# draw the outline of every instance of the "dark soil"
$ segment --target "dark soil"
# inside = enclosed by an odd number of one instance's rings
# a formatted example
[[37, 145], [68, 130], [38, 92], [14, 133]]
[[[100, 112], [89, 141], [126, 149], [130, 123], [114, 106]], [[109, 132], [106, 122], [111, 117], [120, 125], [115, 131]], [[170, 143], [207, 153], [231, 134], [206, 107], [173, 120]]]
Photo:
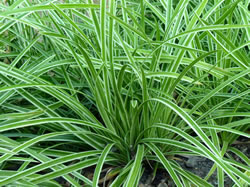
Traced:
[[[190, 156], [187, 158], [183, 158], [182, 161], [177, 161], [178, 163], [183, 169], [188, 171], [203, 178], [207, 175], [213, 165], [213, 162], [208, 159], [202, 157], [196, 156]], [[145, 172], [143, 176], [142, 177], [140, 187], [175, 187], [174, 183], [173, 182], [166, 171], [167, 170], [159, 169], [156, 174], [156, 178], [152, 181], [152, 170], [151, 172], [149, 171]], [[209, 178], [208, 182], [212, 184], [213, 186], [217, 186], [217, 179], [216, 172]], [[232, 186], [233, 182], [232, 181], [229, 177], [225, 176], [225, 187], [229, 187]]]
[[[192, 172], [192, 173], [197, 175], [202, 178], [204, 178], [208, 173], [213, 165], [213, 162], [206, 158], [197, 156], [190, 156], [183, 158], [183, 157], [179, 160], [177, 162], [183, 169]], [[166, 171], [167, 170], [160, 169], [158, 170], [154, 179], [153, 178], [153, 172], [150, 168], [146, 168], [146, 169], [140, 181], [140, 183], [139, 187], [175, 187], [174, 183], [173, 182]], [[236, 148], [246, 155], [249, 159], [250, 157], [250, 142], [247, 140], [240, 140], [242, 141], [234, 143], [232, 146]], [[218, 185], [217, 180], [217, 175], [216, 170], [209, 179], [208, 182], [214, 186], [215, 187], [219, 186]], [[226, 174], [224, 177], [224, 186], [227, 187], [232, 187], [234, 183], [233, 182]], [[242, 162], [242, 160], [236, 155], [230, 152], [228, 154], [234, 158], [236, 162]]]

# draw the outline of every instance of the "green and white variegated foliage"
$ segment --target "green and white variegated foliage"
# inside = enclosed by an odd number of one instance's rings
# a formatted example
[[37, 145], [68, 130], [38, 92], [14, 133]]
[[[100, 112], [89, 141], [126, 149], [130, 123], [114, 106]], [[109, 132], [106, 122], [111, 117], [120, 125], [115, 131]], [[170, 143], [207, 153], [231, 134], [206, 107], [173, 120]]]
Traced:
[[[0, 186], [60, 186], [56, 178], [62, 177], [72, 186], [101, 186], [101, 174], [105, 168], [110, 169], [106, 173], [106, 183], [113, 187], [121, 186], [134, 187], [138, 185], [146, 165], [150, 163], [156, 170], [158, 167], [166, 169], [176, 186], [213, 186], [207, 181], [213, 173], [217, 171], [218, 187], [224, 187], [224, 177], [229, 176], [236, 186], [249, 186], [249, 160], [245, 154], [231, 145], [240, 137], [250, 138], [247, 129], [250, 122], [249, 103], [250, 99], [249, 90], [249, 45], [250, 33], [248, 0], [204, 0], [200, 1], [152, 0], [106, 0], [101, 1], [85, 0], [46, 1], [8, 0], [0, 4], [0, 152]], [[175, 157], [200, 156], [210, 159], [214, 164], [207, 176], [202, 178], [183, 169], [175, 160]], [[90, 166], [95, 167], [92, 180], [82, 174]], [[241, 157], [241, 162], [237, 162], [229, 153], [233, 153]]]

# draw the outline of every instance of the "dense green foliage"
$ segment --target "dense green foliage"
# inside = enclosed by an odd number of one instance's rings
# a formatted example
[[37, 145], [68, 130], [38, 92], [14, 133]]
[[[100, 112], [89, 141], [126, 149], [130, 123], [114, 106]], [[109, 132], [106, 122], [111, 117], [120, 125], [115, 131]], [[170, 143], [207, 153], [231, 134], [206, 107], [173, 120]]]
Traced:
[[[250, 31], [248, 5], [248, 0], [202, 0], [184, 1], [170, 0], [110, 0], [106, 1], [78, 0], [55, 1], [49, 0], [6, 0], [0, 6], [0, 140], [0, 187], [9, 184], [16, 186], [60, 186], [55, 179], [61, 176], [73, 186], [81, 187], [82, 183], [97, 187], [103, 168], [110, 167], [109, 175], [114, 177], [111, 186], [116, 187], [120, 186], [133, 187], [137, 186], [145, 166], [149, 163], [154, 167], [164, 167], [178, 187], [187, 186], [212, 186], [207, 181], [211, 174], [217, 171], [218, 186], [223, 187], [225, 175], [229, 176], [237, 186], [247, 186], [249, 182], [249, 160], [244, 154], [231, 145], [240, 136], [250, 138], [247, 129], [250, 122], [249, 58]], [[187, 155], [195, 155], [205, 157], [213, 161], [214, 165], [207, 177], [203, 179], [181, 168], [174, 158]], [[81, 173], [88, 166], [96, 166], [92, 181]], [[235, 152], [243, 161], [236, 162], [228, 152]]]

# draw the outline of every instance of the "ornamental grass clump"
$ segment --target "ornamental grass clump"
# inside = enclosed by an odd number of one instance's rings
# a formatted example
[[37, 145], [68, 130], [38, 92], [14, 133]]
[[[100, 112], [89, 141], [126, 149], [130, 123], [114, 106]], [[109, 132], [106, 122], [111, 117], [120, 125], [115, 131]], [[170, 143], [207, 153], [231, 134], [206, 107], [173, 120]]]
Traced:
[[[249, 138], [248, 130], [249, 118], [249, 72], [249, 49], [250, 27], [248, 18], [247, 1], [186, 1], [142, 0], [138, 1], [114, 0], [95, 2], [89, 0], [69, 1], [40, 1], [10, 0], [1, 4], [0, 23], [0, 144], [0, 186], [62, 186], [58, 181], [60, 177], [72, 186], [98, 186], [101, 180], [101, 172], [108, 167], [109, 186], [116, 187], [120, 186], [137, 187], [147, 164], [155, 169], [164, 167], [176, 186], [213, 186], [207, 181], [213, 173], [217, 173], [218, 186], [224, 186], [224, 178], [229, 177], [236, 186], [249, 186], [249, 161], [247, 156], [232, 145], [239, 137]], [[204, 179], [182, 168], [175, 158], [186, 156], [200, 156], [211, 160], [214, 164]], [[82, 173], [92, 166], [95, 167], [92, 178], [88, 178]], [[241, 162], [234, 160], [230, 153], [236, 154], [241, 158]]]

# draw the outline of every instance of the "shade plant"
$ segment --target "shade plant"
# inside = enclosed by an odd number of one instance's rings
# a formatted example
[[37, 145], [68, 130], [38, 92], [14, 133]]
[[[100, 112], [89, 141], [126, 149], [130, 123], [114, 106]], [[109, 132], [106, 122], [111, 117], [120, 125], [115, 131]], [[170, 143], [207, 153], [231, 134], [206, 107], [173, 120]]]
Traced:
[[[72, 186], [98, 186], [101, 180], [101, 174], [104, 169], [109, 169], [105, 177], [110, 179], [109, 186], [122, 186], [133, 187], [138, 185], [146, 166], [150, 165], [155, 170], [164, 167], [176, 186], [213, 186], [207, 181], [213, 173], [217, 173], [218, 186], [224, 186], [224, 177], [230, 177], [235, 186], [249, 186], [249, 160], [245, 154], [232, 145], [240, 137], [249, 138], [248, 130], [249, 118], [249, 39], [250, 29], [248, 19], [247, 1], [187, 1], [120, 0], [96, 1], [43, 1], [9, 0], [1, 4], [0, 42], [1, 46], [0, 67], [0, 154], [0, 186], [10, 185], [19, 186], [60, 186], [58, 178], [62, 178]], [[206, 177], [202, 178], [182, 168], [175, 158], [187, 156], [201, 156], [213, 161], [214, 165]], [[95, 168], [91, 179], [84, 176], [83, 172], [92, 166]], [[240, 162], [236, 161], [230, 152], [236, 154], [241, 158]]]

